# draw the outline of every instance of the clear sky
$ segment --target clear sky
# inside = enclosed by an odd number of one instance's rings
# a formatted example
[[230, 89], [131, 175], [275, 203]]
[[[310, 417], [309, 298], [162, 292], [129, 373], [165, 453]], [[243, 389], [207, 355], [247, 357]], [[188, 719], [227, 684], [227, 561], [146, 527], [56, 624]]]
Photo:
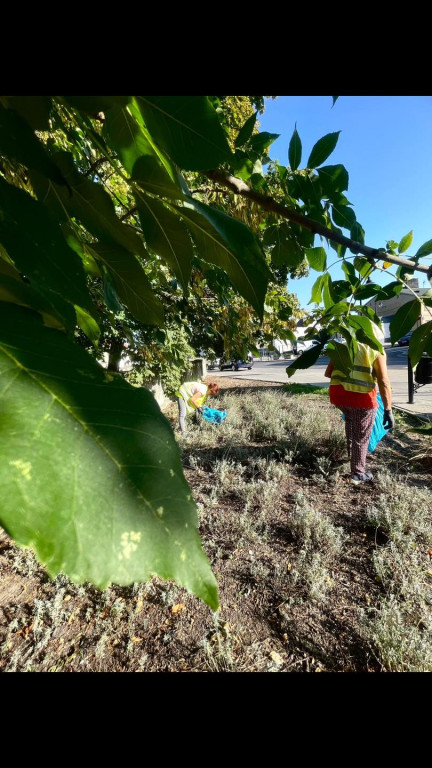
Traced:
[[[288, 165], [288, 146], [295, 126], [302, 142], [302, 161], [299, 168], [304, 168], [312, 148], [316, 141], [328, 133], [341, 131], [336, 148], [323, 165], [342, 163], [349, 173], [349, 186], [346, 195], [354, 209], [357, 219], [365, 231], [365, 244], [374, 248], [385, 247], [387, 240], [399, 241], [413, 229], [413, 242], [406, 256], [413, 256], [422, 244], [432, 238], [432, 96], [340, 96], [332, 108], [332, 96], [280, 96], [275, 99], [266, 99], [265, 113], [259, 116], [260, 130], [281, 134], [270, 147], [270, 158], [278, 160], [280, 164]], [[298, 295], [302, 307], [306, 308], [309, 301], [311, 288], [319, 273], [311, 269], [310, 277], [290, 282], [288, 288]], [[333, 279], [344, 279], [343, 271], [337, 266], [329, 271]], [[374, 273], [373, 280], [383, 285], [394, 278]], [[428, 286], [425, 273], [416, 273], [420, 288]], [[338, 260], [335, 251], [328, 249], [328, 264]], [[327, 245], [316, 236], [315, 245]], [[431, 256], [421, 263], [431, 264]], [[349, 231], [344, 229], [342, 233], [349, 237]], [[395, 266], [388, 271], [395, 272]]]

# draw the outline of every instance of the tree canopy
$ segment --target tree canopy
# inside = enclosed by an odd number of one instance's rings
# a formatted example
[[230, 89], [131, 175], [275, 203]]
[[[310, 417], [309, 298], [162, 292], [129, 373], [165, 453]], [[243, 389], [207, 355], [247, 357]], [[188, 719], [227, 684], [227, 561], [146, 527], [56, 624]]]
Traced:
[[[277, 135], [259, 131], [258, 118], [266, 97], [71, 96], [53, 97], [0, 96], [0, 345], [3, 500], [0, 523], [19, 545], [31, 546], [52, 576], [62, 571], [78, 583], [88, 581], [100, 587], [144, 581], [154, 574], [187, 587], [214, 609], [218, 607], [217, 584], [199, 538], [196, 506], [182, 471], [180, 453], [170, 426], [147, 389], [127, 383], [112, 364], [106, 371], [95, 360], [106, 348], [117, 361], [125, 342], [150, 373], [178, 365], [171, 386], [174, 391], [189, 349], [213, 351], [222, 343], [228, 351], [244, 351], [260, 339], [292, 338], [300, 306], [286, 285], [311, 269], [318, 273], [311, 298], [320, 308], [310, 314], [305, 336], [320, 342], [288, 367], [287, 376], [314, 363], [327, 339], [336, 333], [345, 337], [348, 367], [360, 340], [381, 350], [371, 327], [379, 318], [360, 301], [370, 297], [387, 298], [401, 291], [405, 277], [416, 270], [432, 275], [420, 259], [432, 253], [432, 239], [407, 259], [412, 234], [375, 250], [367, 246], [364, 231], [347, 196], [349, 173], [343, 165], [326, 164], [337, 143], [338, 131], [319, 138], [303, 168], [301, 138], [295, 129], [289, 144], [289, 166], [282, 166], [270, 160], [269, 149]], [[423, 305], [432, 306], [430, 291], [398, 311], [391, 326], [392, 342], [410, 330]], [[425, 351], [432, 355], [432, 321], [414, 331], [409, 354], [414, 365]], [[331, 281], [323, 240], [333, 248], [347, 279]], [[372, 281], [373, 272], [397, 263], [397, 279], [382, 287]], [[336, 346], [329, 345], [329, 355], [341, 354]]]

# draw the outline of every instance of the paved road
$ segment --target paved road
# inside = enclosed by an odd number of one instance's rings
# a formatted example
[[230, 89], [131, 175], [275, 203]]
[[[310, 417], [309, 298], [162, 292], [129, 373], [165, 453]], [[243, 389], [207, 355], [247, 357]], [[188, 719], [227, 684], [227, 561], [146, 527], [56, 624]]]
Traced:
[[[428, 421], [432, 420], [432, 384], [428, 384], [419, 388], [414, 394], [414, 403], [409, 405], [408, 398], [407, 347], [394, 347], [386, 346], [386, 352], [389, 376], [393, 391], [393, 407], [424, 417]], [[286, 368], [292, 361], [284, 361], [255, 362], [252, 370], [242, 370], [237, 372], [227, 371], [208, 371], [212, 376], [259, 380], [263, 381], [273, 381], [285, 383], [307, 383], [325, 387], [329, 387], [329, 380], [324, 377], [324, 372], [329, 361], [329, 357], [322, 357], [311, 367], [303, 371], [299, 370], [288, 380]]]

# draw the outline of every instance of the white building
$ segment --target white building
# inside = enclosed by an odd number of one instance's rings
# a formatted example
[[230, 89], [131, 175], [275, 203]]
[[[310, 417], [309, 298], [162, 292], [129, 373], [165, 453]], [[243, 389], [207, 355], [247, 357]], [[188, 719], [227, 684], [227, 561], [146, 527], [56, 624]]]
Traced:
[[[431, 287], [419, 289], [419, 279], [415, 278], [407, 281], [407, 288], [403, 288], [400, 294], [389, 299], [385, 300], [380, 300], [375, 297], [367, 302], [366, 305], [372, 308], [376, 313], [382, 322], [385, 339], [386, 343], [390, 341], [390, 324], [399, 308], [405, 304], [426, 293]], [[422, 315], [418, 317], [411, 330], [413, 330], [423, 323], [431, 319], [428, 314], [428, 318]]]

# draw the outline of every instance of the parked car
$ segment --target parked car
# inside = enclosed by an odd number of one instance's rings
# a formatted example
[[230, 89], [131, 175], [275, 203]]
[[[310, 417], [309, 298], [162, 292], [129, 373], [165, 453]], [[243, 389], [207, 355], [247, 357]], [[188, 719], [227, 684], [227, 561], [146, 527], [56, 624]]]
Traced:
[[412, 336], [413, 331], [410, 331], [410, 332], [406, 334], [397, 341], [397, 345], [400, 346], [408, 346], [410, 342], [410, 340]]
[[302, 354], [315, 346], [317, 346], [319, 342], [315, 341], [310, 342], [312, 343], [304, 342], [299, 342], [298, 347], [298, 349], [297, 353], [299, 357]]
[[229, 369], [233, 371], [237, 371], [241, 369], [247, 369], [251, 370], [253, 365], [253, 361], [248, 361], [231, 359], [227, 359], [221, 358], [219, 366], [220, 370], [224, 370]]
[[210, 370], [214, 370], [219, 368], [220, 360], [219, 358], [215, 358], [214, 360], [208, 360], [207, 363], [207, 369]]

